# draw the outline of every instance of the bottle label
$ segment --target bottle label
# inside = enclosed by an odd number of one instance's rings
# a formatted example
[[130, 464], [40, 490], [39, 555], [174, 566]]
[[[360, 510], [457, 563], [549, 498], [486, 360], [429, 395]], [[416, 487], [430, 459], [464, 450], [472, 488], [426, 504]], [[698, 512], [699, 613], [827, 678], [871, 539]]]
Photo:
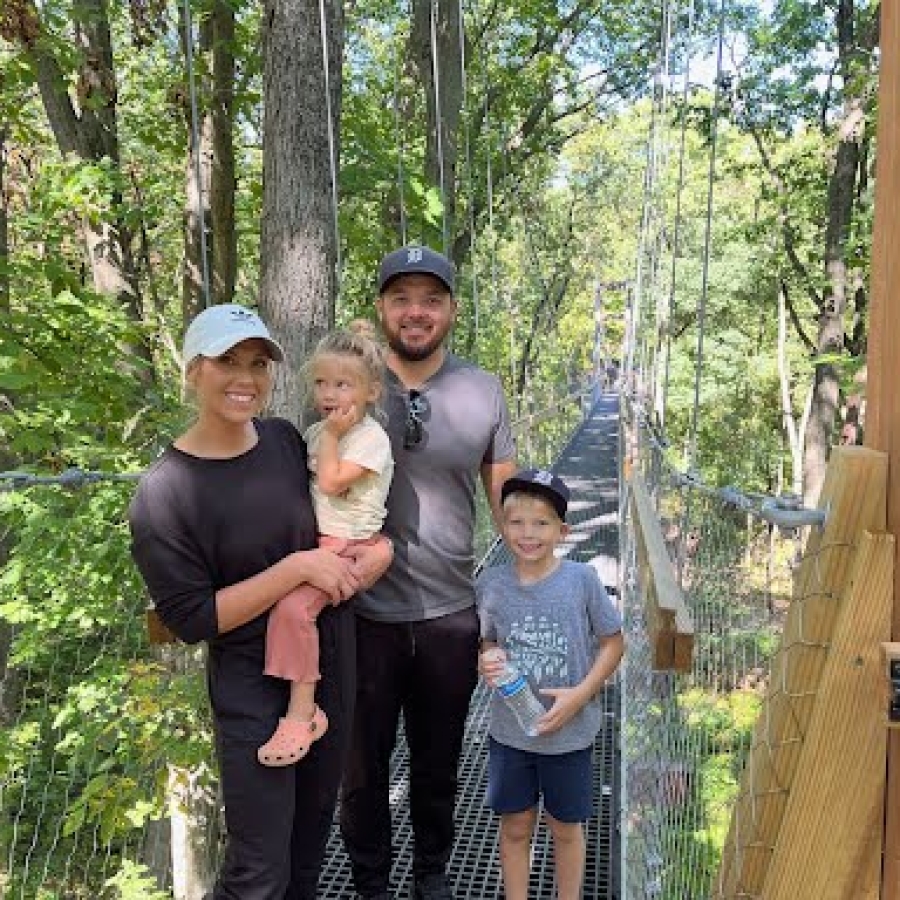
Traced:
[[498, 686], [498, 689], [502, 697], [507, 698], [519, 693], [527, 687], [527, 683], [523, 676], [519, 675], [513, 680]]

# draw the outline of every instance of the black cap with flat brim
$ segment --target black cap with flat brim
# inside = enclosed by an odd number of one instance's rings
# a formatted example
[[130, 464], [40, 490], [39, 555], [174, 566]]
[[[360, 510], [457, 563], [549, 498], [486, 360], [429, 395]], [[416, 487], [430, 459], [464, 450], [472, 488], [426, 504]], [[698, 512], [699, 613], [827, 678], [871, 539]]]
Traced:
[[562, 480], [547, 470], [539, 469], [528, 469], [519, 472], [505, 481], [501, 488], [501, 503], [511, 494], [518, 493], [534, 495], [546, 500], [552, 505], [561, 520], [565, 520], [570, 494], [568, 487]]

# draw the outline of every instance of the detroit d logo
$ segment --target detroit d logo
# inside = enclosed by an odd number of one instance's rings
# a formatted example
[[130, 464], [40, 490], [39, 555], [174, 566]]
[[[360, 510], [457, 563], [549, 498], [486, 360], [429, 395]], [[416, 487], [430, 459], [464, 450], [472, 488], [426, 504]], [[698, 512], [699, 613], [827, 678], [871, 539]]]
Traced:
[[421, 262], [423, 257], [422, 249], [417, 247], [408, 248], [407, 259], [407, 264], [412, 264]]

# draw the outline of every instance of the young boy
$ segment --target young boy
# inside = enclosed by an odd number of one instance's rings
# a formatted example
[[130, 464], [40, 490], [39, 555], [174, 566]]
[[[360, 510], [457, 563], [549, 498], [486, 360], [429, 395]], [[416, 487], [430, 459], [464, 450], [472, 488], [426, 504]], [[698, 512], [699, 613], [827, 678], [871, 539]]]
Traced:
[[579, 900], [586, 856], [582, 823], [592, 815], [592, 745], [601, 725], [602, 710], [596, 695], [618, 665], [624, 650], [621, 621], [592, 566], [556, 558], [555, 549], [568, 530], [565, 520], [570, 491], [560, 479], [544, 470], [524, 470], [506, 481], [501, 488], [503, 536], [514, 557], [514, 563], [485, 570], [476, 585], [482, 637], [481, 673], [493, 688], [507, 658], [552, 704], [540, 720], [537, 737], [528, 737], [497, 693], [491, 701], [488, 803], [501, 818], [500, 853], [506, 900], [527, 900], [531, 843], [541, 798], [553, 842], [558, 900]]

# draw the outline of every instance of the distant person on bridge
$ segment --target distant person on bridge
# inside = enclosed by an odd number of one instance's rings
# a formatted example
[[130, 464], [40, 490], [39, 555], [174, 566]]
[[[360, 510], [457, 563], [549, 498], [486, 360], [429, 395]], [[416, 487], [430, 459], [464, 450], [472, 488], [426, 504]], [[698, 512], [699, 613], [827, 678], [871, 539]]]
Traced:
[[514, 443], [500, 380], [446, 351], [444, 343], [457, 315], [454, 266], [446, 257], [426, 247], [408, 246], [387, 255], [380, 264], [376, 308], [387, 345], [387, 387], [385, 407], [396, 466], [383, 530], [394, 542], [394, 561], [382, 580], [356, 599], [358, 688], [351, 752], [342, 788], [341, 826], [359, 898], [389, 899], [392, 866], [390, 764], [401, 712], [410, 756], [410, 806], [414, 840], [414, 900], [448, 900], [453, 894], [445, 872], [453, 844], [458, 764], [470, 698], [477, 681], [478, 628], [472, 579], [475, 496], [479, 474], [493, 507], [499, 511], [499, 487], [514, 470]]
[[525, 470], [505, 482], [501, 489], [503, 538], [514, 558], [513, 563], [484, 570], [476, 585], [483, 647], [478, 667], [492, 688], [508, 661], [552, 702], [538, 722], [537, 736], [527, 735], [498, 692], [492, 697], [487, 802], [500, 817], [500, 854], [506, 900], [528, 900], [531, 844], [542, 797], [545, 819], [552, 835], [558, 900], [581, 900], [586, 843], [582, 823], [592, 815], [592, 746], [603, 721], [598, 694], [618, 665], [624, 650], [621, 619], [592, 566], [555, 557], [556, 546], [569, 530], [565, 521], [570, 492], [562, 480], [545, 470]]
[[[268, 403], [273, 383], [273, 361], [283, 360], [283, 352], [254, 311], [234, 303], [207, 308], [188, 326], [183, 347], [184, 383], [196, 406], [196, 419], [143, 476], [130, 509], [132, 552], [160, 618], [182, 641], [208, 643], [207, 680], [215, 728], [228, 841], [212, 900], [315, 900], [321, 864], [334, 813], [356, 684], [353, 612], [343, 601], [378, 577], [390, 561], [388, 542], [348, 549], [349, 559], [316, 547], [317, 527], [311, 500], [306, 446], [294, 425], [280, 418], [257, 418]], [[303, 765], [269, 769], [258, 762], [256, 748], [270, 736], [288, 709], [289, 682], [263, 674], [267, 621], [272, 605], [304, 583], [324, 591], [333, 604], [318, 617], [321, 677], [315, 700], [331, 722], [327, 734], [313, 745]]]

